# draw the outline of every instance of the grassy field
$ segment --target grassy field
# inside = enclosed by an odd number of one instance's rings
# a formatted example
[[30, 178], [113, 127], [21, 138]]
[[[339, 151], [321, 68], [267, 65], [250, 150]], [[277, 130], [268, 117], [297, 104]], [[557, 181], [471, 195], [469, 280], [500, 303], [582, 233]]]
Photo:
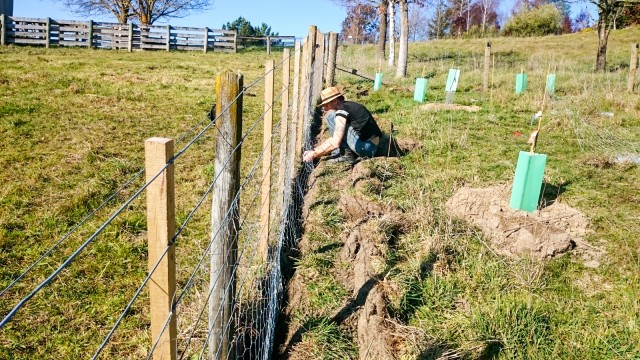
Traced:
[[[527, 39], [492, 39], [495, 63], [490, 94], [481, 93], [484, 40], [446, 40], [410, 45], [409, 78], [397, 81], [384, 65], [385, 85], [380, 92], [370, 92], [371, 84], [345, 74], [337, 76], [350, 98], [363, 102], [378, 116], [384, 130], [393, 122], [399, 138], [412, 138], [423, 146], [402, 159], [399, 174], [389, 180], [382, 195], [405, 212], [424, 215], [426, 221], [400, 237], [387, 265], [388, 279], [398, 290], [389, 309], [401, 323], [425, 332], [430, 343], [472, 359], [486, 356], [499, 358], [636, 359], [640, 351], [640, 254], [640, 171], [637, 165], [614, 164], [615, 155], [640, 153], [640, 101], [638, 95], [625, 93], [630, 43], [640, 40], [640, 28], [615, 31], [610, 40], [608, 73], [593, 74], [597, 39], [594, 33]], [[282, 57], [249, 50], [240, 54], [91, 51], [84, 49], [48, 49], [5, 46], [0, 49], [0, 126], [4, 139], [0, 144], [0, 269], [0, 288], [5, 288], [21, 272], [142, 167], [144, 139], [155, 135], [182, 140], [175, 147], [179, 150], [202, 125], [214, 99], [214, 75], [224, 69], [243, 72], [246, 86], [263, 75], [265, 59]], [[136, 202], [53, 283], [42, 291], [0, 332], [0, 358], [25, 359], [41, 358], [62, 359], [85, 358], [91, 355], [146, 274], [144, 199]], [[589, 268], [570, 254], [544, 262], [499, 257], [488, 249], [477, 229], [447, 216], [444, 202], [462, 185], [480, 187], [512, 181], [517, 151], [526, 150], [530, 116], [540, 109], [545, 76], [550, 67], [557, 73], [557, 93], [547, 102], [538, 150], [549, 155], [545, 182], [566, 189], [557, 199], [583, 212], [591, 222], [587, 242], [604, 250], [607, 255], [597, 268]], [[299, 322], [315, 324], [305, 341], [317, 358], [356, 358], [357, 354], [350, 331], [325, 320], [349, 295], [329, 276], [320, 276], [309, 295], [314, 307], [299, 312]], [[210, 180], [212, 150], [210, 133], [176, 164], [177, 217], [180, 224]], [[63, 260], [109, 215], [115, 205], [108, 206], [0, 299], [2, 315]], [[106, 353], [106, 358], [145, 358], [149, 344], [147, 298], [138, 301]], [[443, 102], [446, 72], [455, 65], [462, 72], [455, 103], [482, 107], [478, 113], [424, 112], [412, 100], [411, 86], [416, 76], [429, 75], [428, 102]], [[207, 239], [207, 214], [196, 215], [177, 251], [179, 283], [187, 277], [187, 268]], [[377, 69], [372, 46], [341, 47], [337, 63], [373, 74]], [[324, 216], [324, 232], [316, 236], [318, 247], [333, 243], [342, 226], [340, 216]], [[263, 111], [261, 83], [245, 96], [245, 119], [256, 120]], [[433, 257], [449, 259], [449, 270], [435, 274], [422, 271], [421, 264]], [[523, 68], [529, 76], [529, 90], [521, 96], [514, 95], [515, 74]], [[331, 250], [324, 262], [300, 258], [299, 265], [319, 266], [323, 275], [331, 275]], [[435, 358], [419, 344], [407, 357]], [[260, 146], [248, 146], [242, 157], [254, 158]], [[335, 204], [328, 201], [323, 214], [336, 214]], [[260, 130], [250, 140], [258, 144], [262, 136]], [[132, 193], [130, 188], [117, 197], [120, 201]]]
[[[387, 130], [393, 121], [397, 138], [421, 141], [422, 148], [400, 159], [401, 171], [391, 170], [380, 194], [373, 190], [364, 196], [395, 205], [405, 213], [424, 219], [386, 248], [380, 275], [394, 320], [423, 335], [421, 342], [407, 336], [406, 340], [411, 346], [396, 354], [399, 358], [602, 359], [636, 359], [640, 353], [639, 281], [640, 171], [636, 164], [616, 164], [613, 159], [622, 154], [638, 154], [640, 147], [640, 96], [625, 93], [630, 43], [638, 40], [639, 28], [614, 32], [609, 49], [609, 72], [597, 74], [592, 72], [597, 41], [594, 33], [527, 39], [491, 39], [495, 66], [491, 75], [492, 88], [489, 94], [482, 93], [482, 81], [484, 40], [446, 40], [410, 45], [409, 80], [400, 81], [393, 78], [393, 70], [382, 66], [386, 85], [378, 92], [371, 92], [371, 84], [343, 74], [340, 80], [351, 98], [365, 103]], [[549, 69], [557, 74], [557, 91], [546, 103], [537, 151], [549, 155], [544, 181], [547, 187], [561, 190], [556, 200], [580, 210], [590, 220], [586, 242], [605, 253], [598, 267], [586, 266], [580, 255], [571, 253], [546, 261], [524, 258], [508, 258], [496, 255], [478, 229], [448, 215], [443, 204], [463, 185], [477, 188], [512, 183], [518, 150], [526, 150], [531, 116], [541, 109], [544, 84]], [[343, 236], [349, 232], [337, 201], [340, 195], [330, 191], [345, 173], [328, 169], [317, 181], [320, 195], [306, 225], [309, 247], [299, 260], [303, 305], [291, 310], [293, 322], [305, 332], [293, 358], [357, 358], [359, 349], [353, 324], [331, 322], [332, 317], [352, 296], [337, 274], [350, 266], [339, 261]], [[416, 76], [428, 76], [427, 102], [444, 102], [444, 85], [449, 67], [461, 68], [461, 78], [455, 100], [456, 104], [481, 106], [479, 113], [456, 111], [426, 112], [413, 102], [411, 84]], [[373, 46], [344, 48], [337, 63], [373, 74], [379, 66], [371, 62]], [[529, 75], [529, 89], [522, 95], [515, 95], [515, 74], [523, 70]]]

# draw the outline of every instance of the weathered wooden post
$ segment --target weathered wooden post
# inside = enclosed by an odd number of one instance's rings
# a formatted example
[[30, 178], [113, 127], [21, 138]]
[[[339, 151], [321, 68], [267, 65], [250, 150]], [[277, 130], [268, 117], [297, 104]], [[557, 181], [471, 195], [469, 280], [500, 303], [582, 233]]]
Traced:
[[203, 48], [203, 52], [207, 54], [208, 48], [209, 35], [209, 31], [208, 27], [205, 27], [204, 30]]
[[329, 87], [335, 85], [335, 72], [337, 52], [338, 38], [338, 34], [334, 32], [330, 32], [329, 35], [328, 54], [327, 69], [327, 73], [325, 81], [325, 87]]
[[133, 48], [133, 32], [134, 24], [132, 23], [131, 22], [128, 26], [128, 52], [132, 52]]
[[295, 159], [295, 155], [297, 151], [296, 145], [297, 143], [297, 124], [299, 120], [298, 112], [300, 99], [300, 87], [301, 69], [300, 65], [301, 59], [301, 44], [297, 39], [294, 43], [294, 67], [293, 74], [294, 72], [293, 87], [292, 102], [291, 118], [292, 116], [291, 126], [289, 130], [289, 141], [288, 152], [290, 168], [290, 179], [295, 178], [295, 171], [292, 170], [296, 167]]
[[234, 47], [233, 52], [236, 53], [237, 53], [237, 32], [234, 31], [233, 37]]
[[631, 49], [630, 66], [629, 71], [627, 91], [633, 94], [635, 84], [636, 74], [638, 66], [638, 55], [639, 45], [640, 44], [636, 43], [631, 45]]
[[91, 20], [89, 20], [87, 26], [88, 27], [87, 44], [88, 48], [91, 49], [93, 48], [93, 21]]
[[278, 180], [277, 199], [277, 208], [280, 214], [284, 204], [285, 174], [287, 170], [287, 166], [286, 162], [287, 158], [288, 119], [289, 97], [290, 67], [290, 49], [286, 48], [283, 52], [282, 79], [281, 106], [280, 135], [279, 166]]
[[0, 14], [0, 45], [7, 45], [6, 38], [7, 21], [8, 19], [6, 15], [7, 14]]
[[46, 19], [46, 23], [45, 36], [46, 34], [45, 47], [48, 48], [49, 48], [51, 43], [51, 18], [47, 17]]
[[167, 38], [166, 43], [166, 51], [169, 52], [171, 47], [171, 27], [172, 26], [168, 25], [166, 27], [166, 34]]
[[236, 283], [234, 270], [237, 265], [237, 246], [239, 223], [239, 200], [238, 193], [240, 185], [240, 167], [241, 151], [238, 147], [242, 134], [242, 96], [238, 96], [243, 86], [243, 76], [226, 70], [216, 77], [216, 125], [217, 131], [215, 143], [214, 176], [216, 180], [213, 190], [212, 209], [210, 276], [210, 293], [208, 326], [211, 333], [209, 345], [209, 359], [232, 359], [236, 358], [232, 340], [235, 330], [232, 318], [235, 296]]
[[[148, 259], [149, 272], [160, 262], [151, 275], [149, 286], [151, 309], [151, 338], [153, 343], [157, 343], [153, 352], [153, 359], [176, 359], [177, 351], [177, 333], [176, 318], [172, 308], [175, 291], [175, 249], [170, 243], [175, 233], [174, 164], [166, 165], [172, 160], [174, 153], [173, 140], [162, 138], [150, 138], [145, 141], [145, 163], [146, 181], [151, 184], [146, 188], [147, 196]], [[165, 330], [166, 319], [170, 320]], [[153, 179], [161, 170], [162, 174]]]
[[305, 119], [309, 109], [309, 104], [308, 99], [310, 95], [311, 79], [311, 67], [315, 53], [316, 31], [316, 26], [311, 26], [306, 42], [303, 45], [303, 50], [302, 54], [303, 62], [301, 69], [301, 76], [303, 76], [301, 86], [301, 105], [299, 108], [299, 114], [297, 126], [296, 155], [296, 163], [300, 162], [302, 153], [304, 132]]
[[266, 39], [266, 50], [268, 55], [272, 54], [271, 53], [271, 40], [270, 36], [267, 36]]
[[484, 63], [483, 84], [483, 92], [485, 92], [486, 93], [489, 89], [489, 78], [491, 63], [491, 44], [492, 43], [488, 42], [486, 44], [484, 56]]
[[271, 198], [270, 194], [271, 186], [271, 168], [272, 146], [273, 117], [274, 79], [274, 60], [267, 60], [265, 66], [265, 84], [264, 109], [265, 113], [263, 121], [263, 142], [262, 165], [262, 178], [260, 216], [260, 251], [263, 261], [268, 260], [268, 252], [270, 232], [270, 212]]

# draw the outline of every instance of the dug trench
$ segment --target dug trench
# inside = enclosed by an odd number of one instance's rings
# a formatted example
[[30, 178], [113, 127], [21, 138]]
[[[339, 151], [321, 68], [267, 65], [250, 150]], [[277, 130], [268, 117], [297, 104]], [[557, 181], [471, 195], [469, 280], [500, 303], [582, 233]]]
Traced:
[[[297, 268], [287, 287], [286, 294], [287, 302], [282, 314], [279, 346], [273, 357], [281, 359], [305, 359], [316, 358], [322, 346], [332, 346], [322, 343], [331, 339], [343, 340], [353, 346], [338, 345], [331, 351], [338, 356], [365, 359], [392, 359], [404, 351], [406, 339], [413, 338], [401, 324], [390, 315], [387, 297], [389, 287], [385, 285], [385, 274], [393, 264], [392, 254], [398, 237], [409, 230], [414, 221], [381, 195], [389, 180], [401, 173], [401, 166], [398, 158], [374, 158], [352, 166], [321, 162], [310, 177], [309, 186], [302, 215], [304, 226], [303, 235], [298, 247]], [[324, 339], [317, 329], [323, 326], [334, 334]]]

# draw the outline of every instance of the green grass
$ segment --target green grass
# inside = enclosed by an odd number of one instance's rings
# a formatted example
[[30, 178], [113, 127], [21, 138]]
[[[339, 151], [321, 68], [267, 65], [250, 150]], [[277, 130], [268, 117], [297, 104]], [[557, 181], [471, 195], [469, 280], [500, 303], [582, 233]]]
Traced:
[[[446, 40], [410, 45], [409, 78], [394, 80], [392, 70], [385, 67], [385, 86], [375, 94], [370, 83], [339, 73], [338, 82], [345, 87], [348, 98], [365, 103], [387, 131], [393, 121], [397, 138], [418, 140], [422, 146], [401, 159], [397, 168], [376, 167], [374, 174], [383, 183], [366, 194], [393, 204], [419, 221], [402, 233], [387, 254], [383, 270], [397, 292], [390, 300], [389, 309], [398, 321], [423, 330], [432, 343], [468, 358], [635, 359], [640, 351], [640, 319], [638, 312], [640, 293], [640, 220], [640, 171], [637, 165], [616, 165], [610, 161], [620, 152], [640, 153], [640, 96], [625, 93], [629, 43], [638, 39], [640, 28], [615, 31], [610, 40], [608, 73], [592, 74], [597, 39], [594, 33], [527, 39], [492, 38], [495, 63], [490, 94], [482, 94], [484, 40]], [[4, 136], [0, 146], [0, 287], [4, 287], [89, 212], [142, 167], [144, 139], [154, 136], [177, 138], [205, 118], [214, 98], [214, 76], [224, 69], [241, 70], [247, 85], [262, 76], [267, 55], [259, 51], [235, 54], [93, 51], [82, 49], [47, 49], [11, 46], [0, 48], [0, 130]], [[147, 272], [144, 198], [133, 203], [56, 281], [41, 292], [0, 333], [0, 358], [85, 358], [95, 350]], [[607, 251], [598, 268], [587, 268], [574, 253], [541, 263], [530, 259], [506, 259], [491, 252], [477, 229], [447, 216], [443, 205], [461, 185], [479, 187], [511, 182], [518, 150], [528, 150], [529, 119], [541, 106], [544, 79], [550, 66], [557, 74], [557, 93], [546, 103], [538, 149], [549, 156], [544, 182], [566, 188], [557, 199], [583, 212], [591, 222], [586, 241]], [[321, 185], [321, 202], [312, 207], [308, 222], [315, 225], [310, 253], [300, 254], [297, 271], [309, 281], [295, 322], [306, 329], [300, 346], [310, 358], [357, 358], [353, 332], [327, 319], [346, 302], [350, 294], [332, 275], [347, 265], [336, 260], [344, 219], [337, 206], [336, 182], [346, 174], [330, 167]], [[213, 149], [209, 133], [176, 163], [178, 221], [182, 223], [210, 180]], [[110, 358], [144, 358], [150, 342], [147, 296], [144, 292], [106, 352]], [[116, 208], [111, 203], [0, 301], [2, 315], [55, 268]], [[414, 77], [429, 75], [427, 102], [443, 102], [447, 69], [456, 66], [462, 73], [455, 103], [482, 106], [478, 113], [422, 111], [411, 99]], [[195, 216], [177, 247], [178, 280], [182, 285], [208, 238], [208, 215], [202, 212]], [[341, 47], [337, 63], [371, 74], [377, 71], [373, 46]], [[264, 110], [260, 83], [245, 98], [245, 131]], [[262, 136], [260, 129], [250, 136], [242, 157], [256, 159]], [[529, 89], [521, 97], [514, 94], [515, 75], [522, 68], [529, 74]], [[130, 188], [117, 198], [121, 202], [133, 193]], [[431, 358], [427, 350], [413, 358]]]

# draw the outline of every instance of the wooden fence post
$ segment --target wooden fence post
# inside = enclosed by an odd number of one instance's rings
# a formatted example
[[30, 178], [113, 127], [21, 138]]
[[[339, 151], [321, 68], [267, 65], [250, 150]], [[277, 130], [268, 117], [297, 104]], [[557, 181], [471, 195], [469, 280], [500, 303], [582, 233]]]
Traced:
[[234, 51], [232, 52], [237, 53], [237, 32], [234, 32]]
[[284, 203], [285, 174], [287, 170], [286, 158], [287, 152], [288, 119], [289, 97], [290, 67], [290, 49], [286, 48], [283, 51], [282, 76], [281, 109], [280, 132], [279, 169], [277, 186], [278, 186], [276, 198], [277, 200], [276, 208], [281, 215]]
[[234, 269], [237, 265], [237, 246], [239, 223], [239, 199], [237, 195], [240, 187], [240, 168], [241, 150], [237, 148], [242, 136], [242, 96], [238, 96], [243, 86], [243, 76], [226, 70], [216, 77], [216, 125], [217, 131], [215, 143], [214, 176], [215, 182], [213, 192], [211, 222], [212, 226], [211, 233], [212, 245], [210, 249], [210, 293], [208, 325], [211, 333], [209, 345], [209, 359], [234, 359], [236, 356], [232, 341], [235, 330], [232, 316], [234, 307], [236, 282]]
[[329, 35], [328, 53], [327, 68], [326, 73], [327, 73], [325, 81], [325, 87], [334, 86], [335, 82], [335, 72], [337, 52], [338, 38], [338, 34], [334, 32], [330, 32]]
[[266, 50], [268, 55], [272, 54], [271, 53], [271, 39], [268, 35], [266, 38]]
[[300, 103], [298, 111], [298, 118], [296, 134], [297, 134], [296, 145], [295, 149], [296, 163], [300, 163], [301, 159], [303, 143], [304, 127], [306, 115], [308, 108], [308, 101], [311, 71], [310, 71], [313, 54], [313, 44], [315, 44], [315, 32], [314, 31], [312, 36], [311, 32], [303, 44], [302, 51], [302, 60], [303, 62], [301, 66], [300, 75], [302, 79], [300, 91]]
[[4, 14], [0, 14], [0, 45], [5, 45], [7, 44], [6, 40], [7, 20], [8, 20], [7, 15], [3, 13]]
[[171, 46], [171, 27], [172, 26], [168, 25], [166, 27], [167, 32], [166, 37], [167, 35], [166, 46], [166, 51], [168, 51], [169, 53]]
[[134, 24], [132, 23], [130, 23], [128, 27], [128, 52], [132, 52], [133, 48], [133, 30]]
[[489, 89], [489, 78], [491, 63], [491, 44], [492, 43], [488, 42], [486, 44], [484, 56], [484, 63], [483, 84], [483, 92], [485, 92], [486, 93]]
[[265, 115], [263, 120], [264, 124], [263, 137], [262, 172], [263, 177], [261, 190], [260, 225], [260, 251], [263, 261], [268, 260], [268, 254], [270, 231], [270, 212], [271, 198], [270, 194], [271, 186], [271, 168], [272, 146], [273, 117], [274, 79], [274, 60], [267, 60], [265, 66], [265, 84], [264, 107]]
[[46, 20], [46, 34], [45, 47], [48, 48], [50, 47], [51, 39], [51, 18], [47, 17]]
[[634, 90], [636, 74], [638, 66], [638, 57], [639, 45], [640, 44], [636, 43], [631, 45], [631, 49], [630, 66], [629, 71], [627, 91], [633, 94]]
[[209, 33], [209, 31], [208, 27], [205, 27], [204, 30], [204, 39], [203, 44], [204, 42], [203, 48], [203, 52], [206, 53], [207, 53], [208, 49]]
[[88, 39], [87, 37], [88, 44], [88, 48], [91, 49], [93, 48], [93, 21], [91, 20], [89, 20], [87, 25], [88, 29]]
[[293, 83], [292, 105], [291, 116], [292, 117], [291, 126], [289, 132], [289, 147], [288, 152], [290, 168], [290, 179], [295, 178], [295, 173], [294, 169], [296, 168], [295, 157], [297, 150], [296, 146], [297, 144], [297, 125], [299, 117], [298, 113], [300, 98], [300, 84], [301, 70], [300, 66], [301, 58], [301, 44], [297, 39], [294, 43], [294, 68], [293, 72], [294, 76]]
[[[177, 351], [177, 335], [176, 318], [172, 311], [172, 304], [175, 291], [175, 251], [173, 246], [164, 254], [175, 233], [174, 164], [168, 165], [159, 177], [153, 179], [166, 165], [173, 157], [173, 140], [162, 138], [150, 138], [145, 141], [145, 163], [146, 181], [152, 183], [146, 188], [147, 196], [148, 259], [149, 272], [160, 261], [158, 266], [150, 277], [149, 287], [151, 310], [151, 334], [152, 343], [158, 341], [153, 353], [153, 359], [176, 359]], [[170, 319], [166, 330], [165, 322]]]

